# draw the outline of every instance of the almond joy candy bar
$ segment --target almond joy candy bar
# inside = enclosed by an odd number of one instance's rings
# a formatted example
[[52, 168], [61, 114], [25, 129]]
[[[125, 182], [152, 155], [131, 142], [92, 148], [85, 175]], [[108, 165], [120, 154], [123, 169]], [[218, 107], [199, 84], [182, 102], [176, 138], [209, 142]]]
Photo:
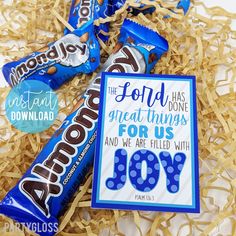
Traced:
[[93, 22], [89, 21], [79, 29], [62, 37], [62, 38], [55, 42], [50, 44], [44, 48], [37, 51], [17, 61], [9, 62], [3, 66], [3, 73], [6, 80], [12, 87], [18, 84], [25, 79], [41, 81], [49, 85], [52, 89], [56, 89], [79, 73], [91, 73], [100, 65], [100, 48], [97, 39], [94, 34]]
[[[150, 14], [154, 12], [155, 11], [155, 7], [149, 6], [145, 4], [143, 4], [141, 0], [136, 0], [135, 3], [140, 4], [140, 5], [135, 8], [130, 9], [133, 14], [136, 15], [141, 12], [144, 14]], [[185, 15], [186, 15], [189, 9], [190, 5], [190, 0], [179, 0], [179, 1], [176, 6], [176, 9], [181, 9], [183, 10]], [[126, 1], [127, 0], [110, 0], [112, 1], [111, 8], [112, 9], [111, 11], [112, 13], [110, 14], [114, 14], [114, 12], [122, 7]], [[174, 0], [164, 0], [165, 3], [165, 1], [168, 2], [178, 2]], [[151, 2], [156, 0], [149, 0], [151, 6]], [[166, 17], [168, 17], [167, 15]]]
[[0, 204], [0, 213], [12, 218], [17, 221], [23, 224], [33, 231], [43, 236], [49, 236], [54, 235], [57, 231], [58, 219], [63, 212], [67, 204], [82, 182], [93, 162], [95, 148], [96, 130], [97, 132], [101, 74], [103, 71], [110, 72], [141, 73], [149, 73], [153, 68], [162, 55], [168, 51], [168, 44], [166, 40], [157, 33], [130, 20], [125, 20], [121, 29], [120, 39], [98, 75], [94, 78], [84, 94], [80, 99], [74, 110], [65, 120], [36, 158], [32, 165], [18, 183], [5, 197]]
[[[94, 21], [95, 20], [101, 18], [105, 18], [110, 15], [110, 9], [109, 0], [72, 0], [72, 3], [69, 16], [68, 23], [75, 29], [77, 29], [90, 20]], [[94, 26], [95, 33], [101, 40], [105, 42], [108, 38], [106, 35], [102, 34], [102, 31], [106, 33], [110, 32], [109, 31], [109, 23], [103, 23], [105, 24], [101, 24], [98, 26]], [[67, 34], [71, 31], [65, 27], [64, 34]]]

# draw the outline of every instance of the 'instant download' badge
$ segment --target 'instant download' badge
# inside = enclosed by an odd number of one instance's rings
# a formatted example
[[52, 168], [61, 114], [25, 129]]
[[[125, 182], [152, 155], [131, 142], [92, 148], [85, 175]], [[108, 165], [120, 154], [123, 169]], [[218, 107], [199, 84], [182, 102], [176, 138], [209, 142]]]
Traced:
[[97, 208], [148, 210], [186, 212], [199, 212], [199, 187], [197, 143], [196, 87], [194, 76], [144, 75], [112, 73], [104, 73], [102, 78], [98, 134], [95, 160], [94, 181], [93, 186], [92, 207]]
[[11, 89], [8, 95], [5, 103], [6, 115], [8, 119], [15, 128], [24, 132], [29, 133], [36, 133], [41, 132], [49, 128], [54, 122], [57, 116], [58, 112], [58, 99], [56, 93], [46, 84], [40, 81], [34, 80], [25, 80], [20, 83]]

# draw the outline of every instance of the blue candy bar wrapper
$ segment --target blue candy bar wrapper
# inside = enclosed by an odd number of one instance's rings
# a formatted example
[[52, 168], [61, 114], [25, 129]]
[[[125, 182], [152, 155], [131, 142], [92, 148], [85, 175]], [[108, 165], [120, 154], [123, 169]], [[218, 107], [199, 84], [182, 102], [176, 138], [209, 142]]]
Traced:
[[[79, 28], [82, 25], [92, 19], [93, 21], [99, 18], [105, 18], [110, 15], [110, 7], [109, 0], [73, 0], [72, 3], [70, 11], [68, 23], [75, 29]], [[108, 33], [109, 31], [109, 23], [103, 23], [105, 24], [101, 24], [98, 26], [94, 26], [95, 34], [104, 42], [108, 40], [108, 36], [104, 35], [102, 32]], [[65, 28], [64, 33], [65, 35], [69, 33], [71, 31], [67, 28]]]
[[119, 41], [98, 75], [94, 78], [72, 113], [68, 116], [43, 149], [38, 155], [32, 165], [18, 183], [5, 197], [0, 204], [0, 213], [5, 215], [21, 223], [42, 236], [49, 236], [54, 235], [57, 231], [58, 219], [64, 211], [66, 206], [84, 179], [86, 174], [93, 163], [98, 116], [100, 89], [101, 72], [105, 71], [110, 72], [143, 73], [149, 73], [162, 55], [168, 51], [168, 44], [166, 40], [157, 33], [128, 19], [125, 20], [121, 29]]
[[79, 73], [91, 73], [100, 65], [100, 50], [98, 41], [94, 33], [93, 21], [89, 21], [79, 29], [78, 29], [73, 32], [68, 34], [57, 41], [48, 45], [48, 46], [17, 61], [10, 62], [4, 65], [2, 70], [6, 80], [12, 87], [18, 84], [25, 79], [41, 81], [49, 85], [52, 89], [56, 89]]
[[[131, 11], [135, 16], [141, 12], [144, 14], [150, 14], [154, 12], [155, 11], [155, 7], [150, 7], [144, 4], [142, 4], [140, 0], [136, 0], [136, 3], [141, 3], [139, 4], [141, 5], [136, 8], [132, 8]], [[180, 0], [177, 5], [176, 8], [179, 9], [183, 9], [185, 15], [188, 11], [190, 6], [190, 0]], [[112, 2], [112, 7], [111, 10], [113, 15], [115, 11], [121, 8], [124, 4], [126, 0], [111, 0]], [[152, 1], [156, 1], [154, 0], [149, 0]]]

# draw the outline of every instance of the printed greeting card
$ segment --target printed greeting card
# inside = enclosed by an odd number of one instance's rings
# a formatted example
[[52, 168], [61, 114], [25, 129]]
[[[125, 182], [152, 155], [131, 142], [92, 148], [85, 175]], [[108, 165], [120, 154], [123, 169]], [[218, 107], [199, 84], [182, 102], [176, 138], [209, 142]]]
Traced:
[[135, 74], [103, 73], [101, 88], [98, 133], [96, 149], [93, 186], [92, 207], [97, 208], [147, 210], [185, 212], [199, 212], [199, 187], [197, 131], [196, 91], [195, 76], [183, 76]]

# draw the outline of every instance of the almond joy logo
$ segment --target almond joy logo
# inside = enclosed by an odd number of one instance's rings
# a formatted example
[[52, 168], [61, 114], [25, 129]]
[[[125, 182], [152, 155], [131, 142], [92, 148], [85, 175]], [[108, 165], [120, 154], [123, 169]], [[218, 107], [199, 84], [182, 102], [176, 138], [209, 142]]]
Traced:
[[61, 39], [56, 42], [45, 52], [36, 55], [32, 54], [29, 59], [17, 66], [12, 68], [11, 69], [10, 79], [12, 86], [14, 86], [26, 78], [28, 74], [32, 74], [36, 72], [42, 68], [46, 68], [57, 62], [62, 65], [75, 67], [80, 65], [86, 62], [89, 56], [89, 51], [87, 47], [86, 43], [81, 43], [79, 37], [73, 34], [68, 34]]
[[[35, 204], [40, 211], [48, 217], [50, 217], [48, 202], [51, 197], [56, 197], [60, 196], [63, 190], [63, 187], [61, 183], [61, 178], [66, 172], [69, 166], [71, 165], [73, 158], [77, 156], [78, 152], [78, 148], [81, 147], [86, 142], [89, 130], [93, 129], [96, 121], [98, 117], [99, 95], [99, 90], [95, 88], [91, 88], [86, 92], [84, 105], [80, 108], [73, 118], [72, 122], [64, 131], [62, 136], [61, 141], [56, 144], [52, 152], [48, 154], [45, 160], [42, 164], [38, 163], [32, 168], [31, 173], [37, 178], [26, 178], [22, 180], [19, 186], [20, 191], [30, 200]], [[101, 81], [96, 80], [95, 83], [97, 88]]]

